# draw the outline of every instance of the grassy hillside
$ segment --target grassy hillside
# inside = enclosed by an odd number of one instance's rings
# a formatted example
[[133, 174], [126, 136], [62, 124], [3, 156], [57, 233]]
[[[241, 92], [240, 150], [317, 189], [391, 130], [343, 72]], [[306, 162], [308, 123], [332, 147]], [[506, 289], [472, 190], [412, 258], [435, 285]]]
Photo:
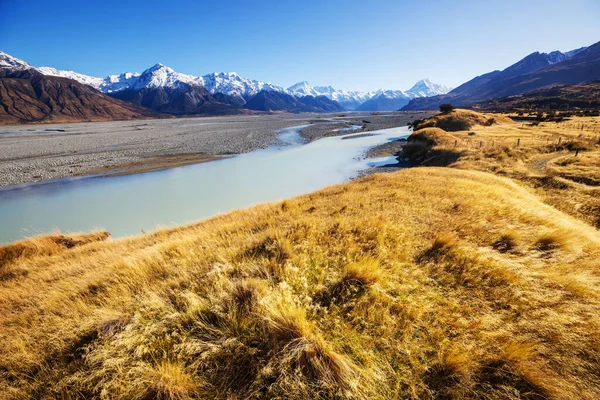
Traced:
[[416, 129], [400, 157], [408, 158], [419, 165], [434, 166], [449, 166], [455, 168], [484, 171], [511, 178], [532, 189], [541, 199], [557, 208], [600, 228], [600, 117], [576, 117], [559, 122], [526, 121], [515, 123], [505, 116], [497, 114], [485, 114], [464, 110], [458, 110], [453, 113], [442, 115], [416, 123]]
[[0, 392], [3, 398], [124, 398], [128, 399], [345, 398], [378, 399], [410, 398], [561, 399], [595, 399], [600, 398], [600, 235], [595, 228], [542, 202], [530, 189], [510, 179], [479, 171], [428, 167], [369, 177], [280, 203], [233, 212], [201, 223], [114, 242], [100, 234], [69, 239], [53, 235], [0, 248]]

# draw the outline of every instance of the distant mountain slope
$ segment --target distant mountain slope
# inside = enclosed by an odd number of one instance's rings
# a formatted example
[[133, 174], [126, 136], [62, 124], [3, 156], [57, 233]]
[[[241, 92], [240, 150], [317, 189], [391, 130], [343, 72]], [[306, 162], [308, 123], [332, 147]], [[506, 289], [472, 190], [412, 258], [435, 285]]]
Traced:
[[471, 108], [483, 110], [506, 111], [511, 109], [530, 110], [548, 109], [553, 110], [564, 110], [600, 108], [600, 81], [573, 85], [567, 85], [555, 86], [550, 88], [540, 89], [523, 94], [498, 98], [472, 104]]
[[314, 108], [314, 110], [329, 112], [335, 112], [344, 111], [345, 109], [341, 104], [334, 100], [332, 100], [325, 96], [322, 95], [318, 96], [304, 96], [298, 99], [306, 105]]
[[297, 110], [301, 111], [305, 111], [305, 105], [294, 97], [285, 93], [273, 91], [265, 91], [260, 92], [254, 96], [246, 103], [245, 107], [252, 110], [267, 111], [293, 111]]
[[404, 92], [398, 91], [385, 91], [387, 92], [382, 92], [360, 105], [356, 110], [359, 111], [386, 111], [397, 110], [406, 105], [411, 100]]
[[153, 87], [138, 89], [130, 89], [117, 92], [111, 94], [112, 97], [142, 106], [158, 112], [176, 115], [218, 115], [239, 113], [243, 110], [239, 104], [223, 102], [213, 96], [204, 88], [200, 86], [180, 86], [175, 88], [171, 87]]
[[121, 120], [148, 117], [157, 117], [156, 113], [144, 108], [112, 98], [88, 86], [70, 79], [48, 76], [44, 75], [33, 69], [17, 68], [19, 69], [0, 69], [0, 123], [6, 124], [13, 123], [38, 122], [84, 121]]
[[338, 103], [323, 96], [304, 96], [299, 98], [283, 92], [263, 90], [251, 98], [245, 105], [245, 107], [252, 110], [265, 111], [309, 112], [318, 112], [327, 111], [331, 112], [338, 111], [342, 111], [343, 107]]
[[477, 77], [456, 88], [445, 95], [426, 98], [419, 98], [411, 100], [409, 104], [402, 109], [406, 110], [435, 109], [441, 104], [447, 102], [458, 106], [462, 106], [495, 98], [525, 93], [532, 90], [563, 84], [576, 84], [600, 79], [600, 42], [586, 48], [579, 49], [564, 53], [554, 52], [548, 54], [536, 52], [531, 54], [502, 71], [494, 71]]

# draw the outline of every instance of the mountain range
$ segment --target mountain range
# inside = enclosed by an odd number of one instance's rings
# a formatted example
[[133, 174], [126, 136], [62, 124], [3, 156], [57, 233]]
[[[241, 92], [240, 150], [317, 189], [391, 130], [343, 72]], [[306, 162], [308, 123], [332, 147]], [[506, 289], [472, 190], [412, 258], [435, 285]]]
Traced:
[[92, 87], [109, 96], [149, 108], [157, 112], [178, 115], [238, 113], [245, 109], [259, 111], [316, 112], [331, 112], [349, 110], [374, 111], [395, 110], [408, 103], [412, 98], [446, 93], [449, 89], [441, 85], [435, 84], [426, 79], [420, 81], [407, 91], [395, 90], [382, 90], [367, 92], [337, 90], [330, 86], [322, 87], [312, 87], [306, 82], [301, 82], [287, 89], [273, 84], [244, 78], [233, 72], [212, 73], [199, 77], [180, 73], [167, 66], [159, 63], [140, 73], [127, 72], [100, 78], [51, 67], [34, 67], [25, 62], [0, 51], [0, 68], [9, 69], [33, 69], [46, 76], [67, 78]]
[[443, 103], [451, 103], [456, 106], [464, 106], [496, 98], [518, 95], [531, 91], [558, 85], [571, 85], [600, 80], [600, 42], [587, 47], [581, 48], [563, 53], [558, 51], [547, 53], [534, 52], [516, 63], [501, 71], [493, 71], [477, 77], [444, 94], [437, 96], [412, 99], [402, 110], [413, 110], [436, 109]]
[[347, 110], [368, 111], [377, 111], [396, 110], [408, 103], [412, 98], [441, 95], [449, 92], [451, 89], [445, 86], [433, 83], [428, 79], [424, 79], [417, 82], [413, 87], [406, 91], [398, 90], [386, 90], [380, 89], [376, 91], [368, 92], [337, 90], [330, 86], [312, 86], [306, 81], [300, 82], [288, 88], [287, 91], [292, 94], [298, 96], [324, 96], [339, 103]]

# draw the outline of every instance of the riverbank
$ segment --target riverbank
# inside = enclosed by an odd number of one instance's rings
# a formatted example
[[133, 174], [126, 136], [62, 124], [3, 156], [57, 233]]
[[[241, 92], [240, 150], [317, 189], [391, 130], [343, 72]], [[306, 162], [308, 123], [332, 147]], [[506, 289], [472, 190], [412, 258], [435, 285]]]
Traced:
[[67, 124], [7, 126], [0, 127], [0, 186], [23, 184], [70, 177], [109, 173], [135, 173], [205, 162], [266, 147], [279, 135], [278, 130], [293, 126], [313, 124], [302, 131], [303, 137], [309, 142], [325, 137], [353, 133], [338, 129], [361, 123], [365, 127], [356, 132], [377, 130], [397, 126], [404, 126], [415, 118], [416, 113], [398, 113], [375, 115], [370, 113], [320, 114], [287, 114], [193, 118], [176, 118], [160, 120], [125, 121]]
[[364, 133], [379, 130], [406, 126], [415, 120], [420, 119], [427, 118], [435, 114], [435, 112], [423, 111], [411, 111], [409, 112], [389, 112], [367, 113], [344, 113], [333, 116], [326, 116], [310, 121], [315, 124], [302, 130], [302, 136], [309, 141], [316, 140], [323, 137], [327, 137], [343, 135], [351, 133]]
[[[150, 158], [151, 164], [132, 163], [113, 172], [117, 175], [105, 179], [95, 174], [93, 180], [82, 177], [0, 188], [0, 243], [5, 243], [21, 238], [59, 229], [63, 232], [89, 231], [101, 227], [111, 232], [115, 238], [154, 230], [158, 227], [171, 226], [213, 216], [221, 213], [267, 201], [273, 201], [306, 193], [355, 178], [359, 172], [369, 167], [374, 160], [365, 159], [364, 155], [368, 149], [398, 137], [407, 136], [410, 132], [407, 126], [379, 131], [375, 134], [350, 134], [340, 137], [329, 137], [306, 143], [299, 133], [305, 124], [278, 131], [278, 139], [269, 147], [233, 157], [224, 156], [219, 161], [198, 163], [184, 168], [166, 169], [146, 174], [132, 174], [171, 165], [181, 159]], [[183, 161], [189, 163], [203, 161], [203, 156]], [[105, 174], [110, 171], [103, 169], [99, 173]]]

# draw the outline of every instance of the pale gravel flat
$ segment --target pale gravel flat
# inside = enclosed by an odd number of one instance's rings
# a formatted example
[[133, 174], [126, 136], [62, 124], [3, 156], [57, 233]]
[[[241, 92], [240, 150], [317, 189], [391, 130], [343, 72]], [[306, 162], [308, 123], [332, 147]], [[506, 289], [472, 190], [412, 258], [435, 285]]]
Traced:
[[266, 147], [279, 135], [276, 131], [283, 128], [313, 123], [313, 125], [301, 133], [310, 141], [326, 136], [359, 132], [335, 132], [336, 128], [369, 119], [362, 131], [367, 131], [395, 126], [403, 126], [415, 116], [416, 112], [375, 115], [370, 113], [324, 114], [285, 114], [188, 118], [39, 125], [0, 126], [0, 186], [14, 185], [60, 178], [85, 175], [107, 168], [113, 168], [153, 157], [189, 154], [222, 155], [239, 154]]

